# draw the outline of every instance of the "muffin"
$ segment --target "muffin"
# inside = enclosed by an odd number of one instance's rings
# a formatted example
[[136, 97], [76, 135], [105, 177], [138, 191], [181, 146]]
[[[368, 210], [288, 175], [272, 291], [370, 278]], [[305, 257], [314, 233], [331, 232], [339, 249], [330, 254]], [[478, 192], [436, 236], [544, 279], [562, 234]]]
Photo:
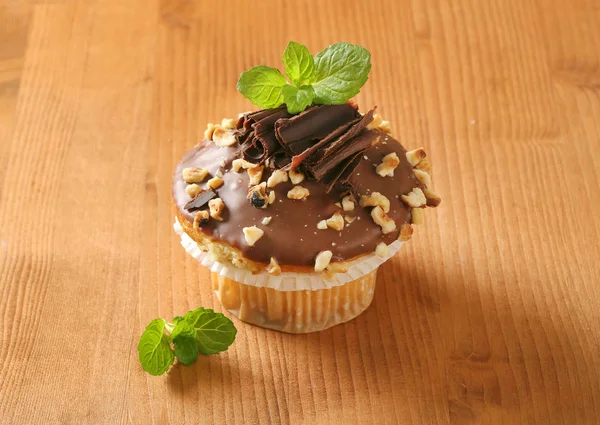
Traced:
[[372, 110], [362, 115], [354, 102], [332, 105], [312, 105], [300, 113], [291, 113], [284, 105], [243, 114], [237, 119], [225, 119], [218, 125], [209, 124], [203, 141], [186, 154], [176, 168], [172, 188], [176, 230], [186, 251], [211, 270], [212, 287], [224, 308], [243, 321], [263, 327], [291, 333], [304, 333], [322, 330], [352, 319], [367, 309], [373, 298], [378, 267], [395, 254], [405, 241], [411, 238], [414, 225], [423, 224], [423, 210], [440, 204], [440, 197], [430, 189], [430, 164], [423, 148], [408, 151], [390, 135], [390, 125]]

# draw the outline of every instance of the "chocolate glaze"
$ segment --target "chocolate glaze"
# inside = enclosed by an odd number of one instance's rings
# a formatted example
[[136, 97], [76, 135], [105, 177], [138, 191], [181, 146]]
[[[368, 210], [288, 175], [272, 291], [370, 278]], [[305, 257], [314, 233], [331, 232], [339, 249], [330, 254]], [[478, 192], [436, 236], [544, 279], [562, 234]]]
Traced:
[[[329, 249], [334, 255], [333, 261], [348, 260], [363, 254], [372, 253], [379, 242], [390, 243], [397, 239], [401, 225], [409, 221], [410, 211], [399, 199], [399, 195], [410, 191], [419, 184], [405, 156], [405, 149], [393, 138], [377, 130], [371, 130], [362, 134], [375, 133], [381, 142], [363, 153], [350, 159], [358, 163], [349, 175], [342, 174], [340, 178], [353, 188], [357, 196], [377, 191], [386, 196], [390, 201], [390, 216], [397, 223], [397, 230], [384, 236], [380, 228], [371, 220], [369, 208], [361, 208], [356, 201], [354, 211], [344, 212], [333, 204], [340, 201], [343, 191], [336, 187], [328, 194], [328, 184], [307, 179], [300, 184], [310, 191], [310, 196], [303, 201], [287, 199], [287, 192], [294, 186], [291, 182], [281, 183], [275, 187], [276, 201], [265, 209], [258, 209], [251, 206], [247, 198], [249, 179], [246, 171], [234, 172], [231, 168], [231, 162], [236, 156], [238, 146], [219, 148], [212, 142], [204, 141], [187, 153], [174, 171], [172, 194], [180, 216], [192, 223], [195, 214], [183, 209], [190, 198], [185, 191], [186, 184], [182, 177], [182, 170], [187, 167], [195, 166], [207, 169], [212, 177], [220, 169], [223, 173], [224, 185], [215, 191], [226, 205], [223, 222], [212, 220], [200, 229], [209, 237], [229, 244], [238, 249], [250, 260], [268, 264], [272, 256], [282, 265], [307, 266], [312, 267], [317, 253]], [[343, 215], [357, 216], [356, 220], [341, 231], [331, 229], [317, 230], [318, 221], [331, 217], [337, 210]], [[375, 173], [375, 166], [381, 163], [382, 157], [394, 151], [401, 160], [392, 177], [381, 177]], [[251, 247], [246, 243], [242, 228], [254, 225], [265, 231], [264, 236]], [[262, 181], [266, 181], [272, 170], [265, 168]], [[265, 226], [261, 222], [263, 218], [272, 216], [270, 224]], [[219, 165], [224, 160], [225, 168]]]

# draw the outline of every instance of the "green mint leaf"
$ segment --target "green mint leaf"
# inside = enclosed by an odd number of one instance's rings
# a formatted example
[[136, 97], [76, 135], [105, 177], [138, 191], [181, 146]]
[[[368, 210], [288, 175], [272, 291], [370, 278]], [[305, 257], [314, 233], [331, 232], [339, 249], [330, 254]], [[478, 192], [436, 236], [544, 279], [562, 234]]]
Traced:
[[192, 326], [182, 318], [175, 318], [174, 321], [178, 320], [175, 328], [171, 334], [171, 338], [175, 349], [175, 355], [180, 363], [189, 366], [194, 363], [198, 355], [198, 345], [196, 341], [196, 333]]
[[331, 45], [320, 52], [315, 57], [315, 67], [313, 77], [310, 81], [314, 89], [315, 95], [315, 104], [343, 104], [358, 93], [367, 80], [371, 66], [370, 59], [370, 53], [363, 47], [350, 44], [346, 42]]
[[176, 326], [180, 321], [184, 320], [182, 316], [175, 316], [173, 320], [173, 322]]
[[289, 113], [292, 114], [298, 113], [304, 111], [310, 104], [311, 106], [314, 96], [314, 91], [312, 86], [302, 86], [300, 88], [287, 84], [282, 88], [283, 95], [283, 99]]
[[282, 87], [286, 84], [286, 80], [279, 70], [265, 66], [258, 66], [242, 73], [237, 83], [237, 90], [241, 92], [243, 96], [247, 98], [254, 104], [262, 108], [274, 108], [280, 106], [283, 102]]
[[164, 332], [166, 322], [162, 319], [155, 319], [148, 324], [142, 335], [138, 345], [139, 359], [144, 370], [154, 376], [164, 374], [173, 363], [174, 359], [174, 354], [170, 346], [169, 337]]
[[210, 309], [199, 308], [189, 312], [184, 317], [185, 321], [190, 324], [196, 333], [196, 341], [198, 345], [198, 351], [203, 355], [215, 354], [226, 350], [234, 342], [237, 331], [231, 320], [220, 313], [215, 312]]
[[314, 65], [314, 59], [307, 47], [294, 41], [290, 41], [287, 46], [283, 54], [282, 61], [285, 67], [286, 74], [295, 85], [299, 87], [309, 81], [313, 75]]

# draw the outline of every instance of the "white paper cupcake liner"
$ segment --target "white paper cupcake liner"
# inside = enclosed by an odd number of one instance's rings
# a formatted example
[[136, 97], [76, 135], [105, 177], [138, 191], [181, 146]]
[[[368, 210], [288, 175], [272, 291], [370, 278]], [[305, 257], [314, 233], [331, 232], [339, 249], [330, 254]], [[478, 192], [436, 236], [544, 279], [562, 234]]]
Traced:
[[181, 243], [185, 250], [205, 267], [218, 274], [247, 285], [271, 288], [281, 291], [320, 290], [342, 285], [354, 280], [358, 279], [372, 271], [396, 254], [403, 244], [403, 241], [396, 241], [389, 245], [389, 251], [388, 256], [382, 258], [375, 254], [368, 254], [356, 260], [349, 262], [349, 270], [345, 273], [337, 273], [332, 280], [325, 280], [320, 273], [306, 273], [284, 272], [278, 276], [269, 275], [266, 271], [255, 274], [248, 270], [242, 269], [229, 264], [223, 264], [213, 259], [210, 253], [201, 251], [196, 242], [188, 235], [184, 231], [176, 217], [173, 230], [181, 237]]

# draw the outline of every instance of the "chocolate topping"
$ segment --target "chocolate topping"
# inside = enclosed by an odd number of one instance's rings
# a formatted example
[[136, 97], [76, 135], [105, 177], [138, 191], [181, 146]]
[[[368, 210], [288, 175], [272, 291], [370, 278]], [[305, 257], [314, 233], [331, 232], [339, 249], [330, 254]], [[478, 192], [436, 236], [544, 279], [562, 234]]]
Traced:
[[190, 211], [194, 211], [200, 209], [206, 205], [210, 200], [216, 197], [216, 193], [212, 190], [208, 189], [200, 193], [190, 201], [184, 205], [184, 209]]
[[[332, 168], [320, 182], [308, 178], [300, 184], [310, 191], [310, 196], [302, 201], [287, 198], [287, 192], [295, 186], [291, 181], [280, 183], [274, 189], [277, 201], [263, 209], [253, 207], [248, 200], [249, 177], [247, 172], [235, 172], [231, 169], [231, 162], [239, 152], [235, 147], [220, 148], [208, 141], [201, 143], [185, 155], [175, 171], [173, 185], [173, 197], [181, 219], [193, 222], [195, 213], [186, 209], [189, 197], [185, 191], [186, 184], [182, 177], [182, 169], [193, 166], [206, 168], [212, 176], [220, 169], [219, 163], [225, 160], [226, 170], [223, 174], [224, 183], [216, 192], [226, 206], [228, 214], [223, 221], [211, 220], [199, 230], [209, 237], [226, 243], [240, 250], [247, 259], [267, 264], [273, 256], [282, 265], [292, 265], [313, 267], [317, 254], [324, 250], [332, 250], [334, 261], [348, 260], [363, 254], [372, 253], [379, 242], [392, 243], [398, 236], [399, 228], [410, 219], [410, 209], [396, 196], [409, 192], [420, 184], [415, 177], [411, 166], [406, 159], [404, 148], [393, 138], [377, 130], [365, 130], [359, 137], [363, 140], [357, 145], [364, 146], [370, 141], [380, 139], [380, 143], [350, 155]], [[397, 231], [383, 235], [380, 227], [374, 223], [367, 208], [357, 207], [347, 214], [357, 218], [340, 232], [332, 229], [318, 230], [317, 223], [341, 210], [335, 205], [347, 191], [349, 186], [358, 199], [364, 194], [379, 192], [390, 200], [390, 210], [388, 214], [397, 224]], [[401, 160], [392, 177], [382, 177], [376, 174], [375, 166], [381, 163], [383, 156], [395, 151]], [[244, 239], [242, 228], [257, 225], [266, 233], [254, 246], [249, 246]], [[346, 119], [330, 124], [327, 132], [309, 131], [320, 141], [340, 127], [359, 118], [353, 113], [346, 113]], [[332, 108], [353, 112], [354, 108], [339, 105]], [[264, 217], [273, 217], [268, 226], [260, 225]], [[264, 183], [272, 171], [265, 168], [262, 179]], [[287, 131], [301, 133], [292, 127]], [[346, 148], [347, 142], [338, 149]], [[243, 127], [245, 121], [240, 120]]]
[[274, 132], [274, 126], [277, 121], [283, 118], [287, 118], [291, 116], [287, 111], [286, 107], [284, 106], [274, 109], [267, 109], [244, 115], [238, 122], [236, 133], [236, 137], [240, 145], [240, 154], [246, 160], [255, 163], [262, 163], [270, 157], [277, 154], [281, 149]]

